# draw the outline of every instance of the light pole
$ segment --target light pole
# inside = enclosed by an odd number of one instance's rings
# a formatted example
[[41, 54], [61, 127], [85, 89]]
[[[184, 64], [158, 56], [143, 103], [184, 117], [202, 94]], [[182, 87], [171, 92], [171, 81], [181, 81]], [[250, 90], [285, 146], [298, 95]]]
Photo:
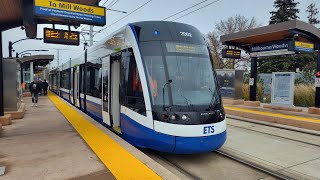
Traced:
[[[24, 40], [29, 40], [29, 38], [25, 38], [18, 40], [14, 42], [10, 41], [9, 42], [9, 47], [8, 45], [9, 53], [9, 57], [12, 57], [12, 53], [13, 47], [12, 48], [13, 44], [14, 44]], [[36, 38], [33, 40], [41, 40], [44, 38]], [[30, 40], [32, 40], [31, 38]]]
[[26, 50], [19, 53], [16, 53], [16, 58], [19, 58], [19, 55], [24, 53], [27, 52], [34, 51], [35, 52], [39, 52], [50, 51], [48, 50]]

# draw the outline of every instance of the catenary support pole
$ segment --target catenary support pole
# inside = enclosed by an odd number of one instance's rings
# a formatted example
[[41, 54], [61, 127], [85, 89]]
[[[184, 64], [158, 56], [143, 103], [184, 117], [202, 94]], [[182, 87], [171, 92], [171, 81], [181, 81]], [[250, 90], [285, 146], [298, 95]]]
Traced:
[[2, 30], [0, 30], [0, 116], [3, 116], [4, 114], [4, 107], [3, 92], [3, 59], [2, 44]]
[[86, 111], [87, 109], [86, 102], [87, 86], [87, 49], [85, 49], [85, 55], [84, 59], [85, 58], [84, 68], [83, 77], [84, 75], [83, 80], [83, 86], [84, 88], [83, 87], [84, 93], [83, 91], [84, 95], [84, 110]]
[[257, 81], [257, 57], [251, 57], [251, 66], [250, 81], [249, 80], [250, 88], [250, 101], [256, 101], [256, 97]]
[[[315, 100], [315, 107], [316, 107], [320, 108], [320, 87], [316, 87]], [[316, 71], [319, 72], [320, 72], [320, 50], [318, 50], [317, 59], [317, 64]], [[318, 78], [320, 77], [315, 77]]]

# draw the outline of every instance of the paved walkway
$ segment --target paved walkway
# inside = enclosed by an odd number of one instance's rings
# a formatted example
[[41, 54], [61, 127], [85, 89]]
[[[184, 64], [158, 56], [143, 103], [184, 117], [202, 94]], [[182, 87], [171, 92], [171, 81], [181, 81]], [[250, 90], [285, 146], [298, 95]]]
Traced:
[[78, 135], [78, 134], [59, 111], [47, 97], [40, 96], [38, 107], [31, 107], [31, 98], [24, 98], [27, 110], [24, 119], [18, 120], [13, 120], [12, 125], [3, 127], [4, 129], [0, 138], [0, 166], [6, 166], [6, 170], [5, 175], [0, 176], [0, 179], [76, 179], [115, 179], [111, 173]]

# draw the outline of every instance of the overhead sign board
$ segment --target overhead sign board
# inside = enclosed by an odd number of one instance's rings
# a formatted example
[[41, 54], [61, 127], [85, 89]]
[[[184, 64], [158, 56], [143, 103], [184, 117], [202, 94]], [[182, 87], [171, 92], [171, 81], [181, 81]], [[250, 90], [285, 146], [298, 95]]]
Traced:
[[259, 44], [255, 45], [250, 48], [250, 55], [253, 57], [269, 56], [278, 55], [290, 54], [294, 54], [294, 52], [289, 50], [289, 41], [277, 41], [275, 42]]
[[314, 51], [314, 45], [313, 43], [309, 43], [297, 41], [293, 41], [292, 46], [293, 51], [305, 53], [313, 53]]
[[105, 7], [93, 6], [67, 2], [63, 1], [51, 0], [34, 0], [34, 15], [39, 18], [44, 18], [50, 20], [59, 21], [69, 23], [67, 22], [72, 22], [82, 24], [86, 24], [100, 26], [104, 26], [106, 23], [105, 11]]
[[54, 29], [44, 28], [44, 43], [62, 44], [67, 45], [79, 45], [80, 38], [79, 36], [79, 32], [75, 31], [71, 31]]
[[229, 58], [240, 59], [241, 57], [241, 50], [229, 49], [222, 49], [222, 58]]

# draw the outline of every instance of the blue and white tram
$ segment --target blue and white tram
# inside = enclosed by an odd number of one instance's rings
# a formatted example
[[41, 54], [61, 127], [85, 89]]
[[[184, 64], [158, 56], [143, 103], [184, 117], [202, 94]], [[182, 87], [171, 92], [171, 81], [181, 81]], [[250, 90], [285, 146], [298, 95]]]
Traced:
[[49, 77], [55, 80], [55, 87], [59, 87], [59, 95], [66, 100], [82, 110], [102, 124], [115, 130], [126, 140], [137, 147], [148, 148], [164, 152], [184, 154], [207, 152], [220, 148], [226, 140], [226, 125], [225, 114], [217, 84], [216, 76], [203, 35], [195, 27], [181, 23], [157, 21], [148, 21], [129, 24], [84, 52], [77, 58], [72, 59], [60, 67], [60, 73], [52, 72]]

